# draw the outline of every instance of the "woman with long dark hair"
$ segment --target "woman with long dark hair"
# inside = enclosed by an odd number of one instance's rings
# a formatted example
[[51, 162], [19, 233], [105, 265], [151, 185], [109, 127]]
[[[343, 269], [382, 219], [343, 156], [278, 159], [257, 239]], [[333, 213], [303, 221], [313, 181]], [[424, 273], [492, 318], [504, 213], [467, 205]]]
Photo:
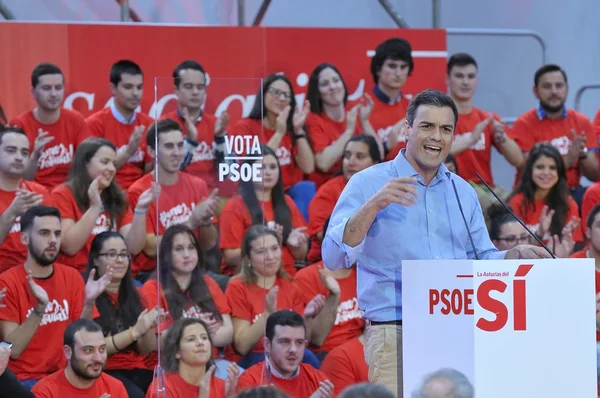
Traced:
[[51, 194], [54, 203], [61, 213], [62, 242], [60, 249], [62, 253], [58, 261], [74, 267], [80, 271], [84, 270], [87, 264], [90, 247], [93, 238], [100, 233], [108, 230], [117, 231], [125, 237], [127, 248], [131, 254], [136, 255], [144, 248], [146, 233], [146, 215], [149, 206], [154, 199], [154, 189], [149, 189], [142, 194], [133, 211], [129, 206], [124, 193], [115, 181], [116, 169], [116, 147], [109, 141], [102, 138], [88, 138], [78, 147], [72, 162], [69, 177], [66, 183], [55, 188]]
[[[224, 266], [223, 273], [232, 275], [237, 273], [241, 260], [241, 245], [244, 234], [252, 225], [263, 224], [270, 225], [280, 233], [283, 244], [283, 261], [286, 272], [292, 276], [296, 273], [295, 261], [301, 262], [305, 260], [308, 249], [308, 239], [305, 233], [306, 227], [306, 222], [292, 198], [285, 194], [283, 186], [281, 169], [274, 151], [266, 145], [261, 145], [262, 158], [261, 181], [241, 181], [239, 188], [239, 194], [228, 201], [221, 214], [220, 227], [220, 246], [223, 252]], [[252, 163], [261, 159], [247, 161]]]
[[535, 233], [543, 240], [548, 241], [556, 236], [558, 240], [562, 239], [564, 227], [569, 228], [575, 242], [583, 242], [583, 235], [579, 223], [579, 211], [576, 203], [569, 194], [566, 175], [566, 168], [563, 160], [557, 149], [549, 143], [537, 143], [530, 152], [519, 183], [509, 199], [509, 203], [518, 217]]
[[130, 263], [131, 255], [128, 251], [123, 236], [113, 231], [105, 231], [96, 236], [91, 244], [88, 262], [88, 273], [94, 271], [94, 279], [98, 279], [108, 272], [112, 273], [112, 280], [96, 300], [95, 305], [94, 321], [102, 327], [106, 342], [108, 358], [105, 369], [107, 373], [123, 382], [129, 397], [143, 398], [153, 376], [153, 371], [147, 368], [144, 361], [147, 354], [155, 350], [157, 346], [157, 341], [154, 329], [162, 315], [157, 309], [149, 310], [145, 309], [131, 275]]
[[[163, 378], [160, 382], [154, 379], [147, 393], [148, 398], [162, 397], [177, 398], [199, 397], [204, 398], [231, 398], [235, 397], [239, 373], [239, 367], [232, 363], [227, 369], [227, 381], [221, 379], [214, 376], [216, 366], [212, 355], [213, 351], [213, 344], [209, 328], [206, 323], [199, 319], [191, 318], [181, 318], [175, 322], [166, 335], [162, 352], [162, 360]], [[158, 393], [159, 389], [164, 390]]]
[[308, 205], [316, 191], [314, 183], [307, 181], [303, 181], [304, 174], [311, 174], [315, 168], [314, 154], [308, 141], [304, 125], [311, 105], [306, 101], [300, 110], [297, 106], [292, 85], [288, 78], [280, 74], [274, 74], [265, 78], [262, 86], [259, 90], [252, 109], [248, 117], [239, 121], [232, 127], [231, 135], [256, 136], [276, 153], [281, 166], [283, 185], [286, 193], [294, 199], [305, 218], [307, 217]]
[[[218, 355], [217, 347], [225, 347], [232, 343], [233, 329], [230, 315], [231, 311], [223, 292], [215, 281], [204, 272], [204, 259], [198, 238], [189, 227], [179, 224], [170, 227], [166, 230], [161, 240], [159, 248], [159, 260], [160, 288], [155, 277], [151, 277], [141, 288], [141, 293], [146, 303], [146, 308], [152, 309], [158, 306], [168, 312], [168, 317], [161, 325], [162, 332], [166, 331], [174, 322], [181, 318], [195, 318], [200, 319], [207, 323], [214, 346], [214, 357]], [[160, 290], [160, 299], [156, 294]]]
[[310, 179], [316, 183], [318, 188], [325, 183], [340, 169], [345, 147], [353, 135], [363, 132], [374, 138], [380, 151], [380, 159], [383, 155], [383, 147], [379, 140], [368, 119], [371, 113], [374, 104], [372, 99], [366, 92], [360, 103], [353, 104], [348, 110], [348, 90], [341, 73], [334, 65], [327, 63], [321, 63], [313, 70], [309, 79], [307, 96], [311, 110], [306, 122], [308, 134], [315, 154], [316, 171], [310, 175]]

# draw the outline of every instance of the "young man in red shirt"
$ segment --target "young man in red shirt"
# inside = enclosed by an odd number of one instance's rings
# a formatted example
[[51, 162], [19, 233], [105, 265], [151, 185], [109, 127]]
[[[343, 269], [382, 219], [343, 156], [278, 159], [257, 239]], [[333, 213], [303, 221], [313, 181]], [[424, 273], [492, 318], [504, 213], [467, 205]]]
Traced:
[[89, 134], [85, 121], [79, 113], [62, 107], [64, 96], [64, 77], [60, 69], [55, 65], [47, 63], [41, 63], [34, 69], [31, 76], [32, 94], [36, 101], [37, 105], [33, 110], [18, 115], [9, 125], [21, 127], [27, 134], [30, 144], [30, 159], [28, 163], [25, 178], [36, 181], [50, 190], [66, 181], [74, 153], [78, 146]]
[[121, 381], [103, 372], [107, 359], [107, 349], [102, 329], [99, 325], [90, 320], [80, 319], [71, 323], [66, 329], [64, 336], [63, 354], [67, 361], [67, 367], [44, 378], [33, 387], [32, 391], [37, 398], [60, 398], [68, 396], [74, 396], [122, 398], [129, 397]]
[[51, 205], [50, 195], [46, 188], [32, 181], [23, 180], [23, 176], [29, 155], [29, 141], [24, 131], [16, 127], [8, 127], [0, 132], [0, 273], [11, 267], [21, 264], [25, 261], [27, 254], [27, 247], [21, 243], [21, 233], [20, 218], [28, 209], [41, 204]]
[[266, 355], [265, 360], [250, 367], [241, 375], [238, 384], [238, 391], [262, 385], [269, 384], [275, 385], [280, 390], [294, 397], [302, 397], [317, 396], [321, 398], [329, 398], [334, 396], [334, 387], [324, 374], [310, 365], [302, 363], [305, 348], [307, 343], [306, 336], [306, 325], [301, 315], [289, 310], [280, 310], [271, 314], [266, 321], [264, 343]]
[[547, 141], [557, 148], [563, 157], [567, 171], [567, 181], [573, 197], [580, 207], [585, 190], [580, 184], [581, 175], [592, 181], [596, 181], [598, 174], [598, 161], [597, 157], [598, 145], [597, 138], [590, 121], [586, 116], [574, 110], [565, 108], [565, 104], [568, 93], [567, 73], [557, 65], [549, 64], [541, 67], [535, 72], [533, 93], [539, 101], [539, 106], [526, 112], [517, 119], [510, 133], [523, 152], [526, 160], [528, 153], [537, 142]]
[[114, 99], [109, 106], [89, 116], [86, 120], [87, 125], [92, 135], [108, 139], [117, 147], [116, 167], [118, 171], [115, 179], [121, 187], [126, 190], [129, 186], [152, 168], [151, 159], [147, 153], [146, 141], [142, 139], [148, 127], [153, 123], [153, 119], [141, 112], [137, 112], [143, 93], [143, 72], [137, 64], [129, 60], [121, 60], [112, 65], [110, 72], [110, 88]]
[[403, 38], [393, 38], [385, 41], [376, 48], [375, 53], [371, 60], [371, 72], [375, 85], [373, 90], [374, 98], [374, 107], [368, 120], [380, 139], [383, 143], [386, 154], [385, 160], [392, 160], [402, 148], [406, 147], [406, 139], [402, 133], [402, 128], [409, 102], [409, 98], [403, 96], [401, 91], [414, 68], [411, 44]]
[[500, 196], [506, 198], [509, 194], [494, 184], [491, 169], [491, 162], [492, 146], [496, 148], [506, 159], [509, 163], [518, 169], [523, 165], [524, 161], [523, 153], [515, 141], [507, 136], [505, 124], [498, 115], [484, 111], [473, 106], [473, 97], [478, 84], [478, 66], [475, 60], [471, 55], [464, 53], [458, 53], [451, 56], [447, 65], [447, 82], [450, 95], [458, 107], [459, 116], [455, 132], [455, 139], [452, 145], [450, 152], [455, 158], [460, 175], [474, 186], [484, 210], [497, 200], [484, 188], [480, 188], [482, 184], [475, 173], [479, 173], [484, 180], [493, 187]]

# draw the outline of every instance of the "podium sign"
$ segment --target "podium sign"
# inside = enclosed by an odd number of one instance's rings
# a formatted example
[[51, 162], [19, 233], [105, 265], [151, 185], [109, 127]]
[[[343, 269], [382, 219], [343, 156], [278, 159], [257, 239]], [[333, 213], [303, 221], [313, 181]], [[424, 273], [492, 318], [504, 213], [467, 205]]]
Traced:
[[467, 260], [439, 261], [402, 261], [403, 362], [404, 368], [404, 397], [434, 386], [441, 389], [453, 377], [465, 391], [472, 389], [475, 397], [490, 398], [572, 397], [597, 398], [595, 267], [593, 259], [471, 261]]

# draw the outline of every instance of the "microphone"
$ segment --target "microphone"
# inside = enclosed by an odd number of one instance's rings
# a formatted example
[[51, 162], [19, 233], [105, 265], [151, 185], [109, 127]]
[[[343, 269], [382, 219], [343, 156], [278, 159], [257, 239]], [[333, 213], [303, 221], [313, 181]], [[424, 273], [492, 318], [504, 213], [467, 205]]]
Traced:
[[545, 250], [550, 254], [553, 259], [557, 259], [556, 258], [555, 254], [543, 243], [541, 239], [536, 236], [513, 212], [508, 205], [504, 203], [487, 183], [480, 175], [478, 172], [475, 172], [476, 175], [486, 188], [496, 199], [512, 216]]
[[455, 183], [453, 179], [451, 179], [454, 191], [458, 204], [460, 212], [466, 228], [470, 242], [472, 246], [474, 254], [476, 260], [479, 260], [479, 256], [476, 248], [474, 244], [471, 232], [465, 216], [463, 210], [461, 202], [459, 198], [459, 197]]

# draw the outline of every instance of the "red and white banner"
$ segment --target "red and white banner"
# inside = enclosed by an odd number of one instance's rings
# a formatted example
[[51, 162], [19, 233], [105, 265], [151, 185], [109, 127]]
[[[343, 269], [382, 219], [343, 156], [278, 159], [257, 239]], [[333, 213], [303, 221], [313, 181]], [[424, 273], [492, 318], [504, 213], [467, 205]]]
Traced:
[[154, 111], [165, 112], [174, 109], [175, 103], [169, 95], [173, 92], [172, 72], [176, 65], [186, 59], [194, 59], [203, 66], [211, 78], [206, 106], [207, 112], [216, 113], [228, 109], [233, 121], [247, 113], [258, 90], [262, 78], [272, 73], [284, 72], [294, 84], [295, 93], [304, 99], [311, 70], [321, 62], [330, 62], [339, 68], [347, 84], [350, 93], [357, 96], [374, 85], [369, 71], [371, 53], [379, 43], [391, 37], [403, 37], [412, 44], [415, 68], [404, 89], [404, 94], [413, 94], [427, 88], [445, 90], [446, 46], [446, 34], [444, 30], [402, 30], [233, 27], [176, 27], [127, 24], [123, 25], [67, 24], [1, 22], [0, 27], [0, 45], [3, 61], [0, 70], [0, 103], [10, 118], [35, 106], [31, 93], [30, 73], [39, 62], [53, 62], [62, 69], [66, 79], [65, 106], [74, 108], [85, 116], [105, 106], [110, 99], [109, 82], [109, 68], [118, 59], [131, 59], [141, 66], [145, 74], [144, 95], [141, 107], [143, 112], [150, 113], [154, 100], [154, 80], [158, 77], [158, 99], [162, 100]]
[[558, 259], [529, 261], [404, 261], [402, 265], [402, 292], [404, 371], [404, 397], [424, 390], [440, 379], [452, 377], [465, 388], [470, 384], [476, 396], [485, 398], [574, 397], [597, 397], [597, 380], [595, 284], [595, 267], [592, 259]]

